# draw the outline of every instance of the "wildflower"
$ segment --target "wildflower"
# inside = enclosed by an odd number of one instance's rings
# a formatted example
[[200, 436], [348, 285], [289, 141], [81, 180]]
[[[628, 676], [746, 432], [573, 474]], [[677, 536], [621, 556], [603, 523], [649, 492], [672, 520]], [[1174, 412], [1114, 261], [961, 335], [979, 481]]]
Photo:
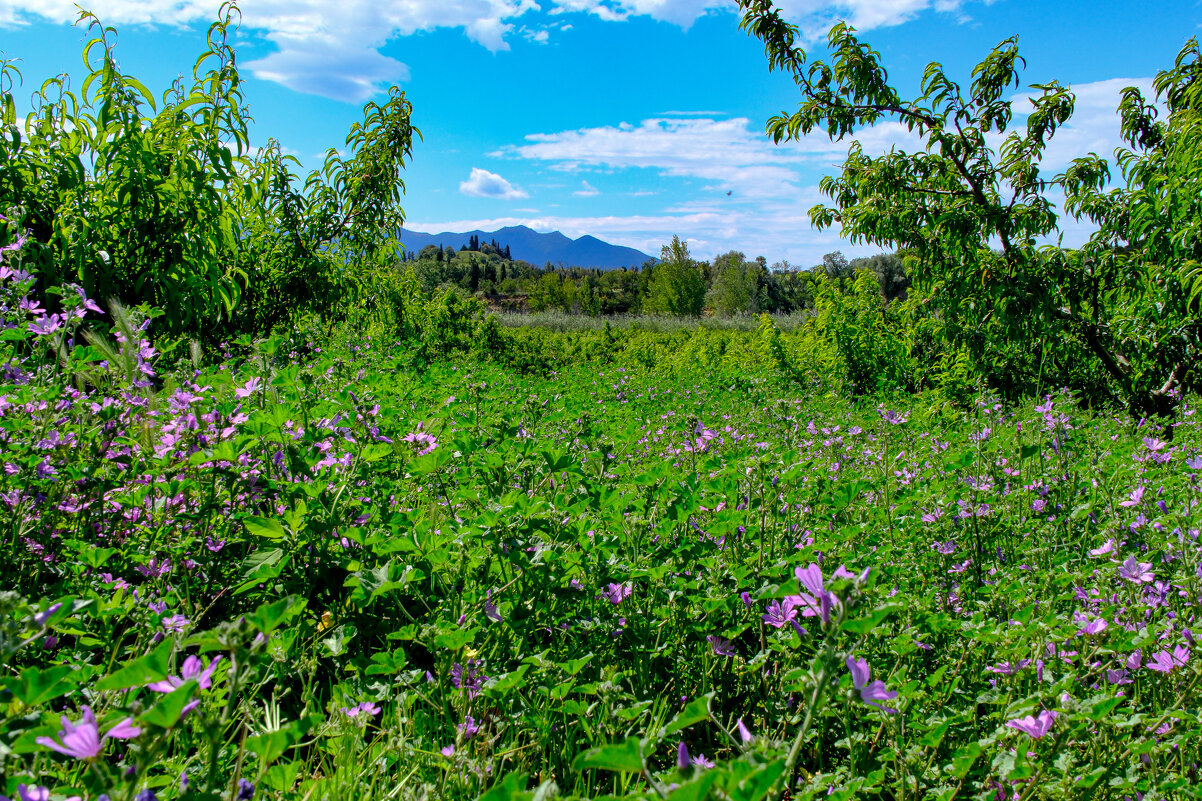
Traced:
[[189, 624], [189, 620], [183, 616], [178, 614], [162, 619], [161, 624], [167, 633], [182, 633], [185, 627]]
[[34, 615], [34, 622], [40, 627], [45, 626], [48, 619], [56, 613], [64, 605], [60, 602], [53, 604], [45, 610]]
[[1106, 674], [1108, 683], [1115, 685], [1122, 685], [1131, 684], [1132, 680], [1128, 677], [1129, 675], [1127, 668], [1120, 668], [1118, 669], [1107, 669]]
[[459, 732], [465, 741], [469, 741], [475, 737], [479, 732], [481, 727], [473, 718], [471, 715], [466, 715], [463, 722], [457, 726]]
[[1007, 661], [1001, 662], [996, 665], [987, 667], [985, 671], [1007, 676], [1015, 675], [1018, 671], [1028, 666], [1031, 660], [1027, 659], [1014, 663]]
[[1154, 579], [1154, 575], [1151, 569], [1151, 563], [1139, 563], [1135, 556], [1131, 556], [1119, 566], [1119, 576], [1135, 583], [1151, 583]]
[[793, 598], [787, 598], [782, 601], [778, 601], [774, 600], [769, 603], [766, 613], [762, 616], [762, 620], [769, 625], [779, 629], [788, 623], [792, 622], [796, 617]]
[[412, 444], [417, 450], [417, 455], [421, 456], [431, 453], [436, 449], [438, 444], [437, 440], [434, 436], [423, 431], [421, 422], [419, 423], [416, 430], [406, 435], [402, 440]]
[[898, 697], [898, 693], [894, 691], [886, 691], [884, 683], [879, 680], [869, 683], [871, 669], [865, 660], [855, 658], [849, 655], [846, 659], [846, 664], [852, 676], [854, 688], [860, 692], [861, 701], [888, 713], [897, 713], [896, 709], [884, 707], [875, 702], [892, 700]]
[[245, 778], [240, 778], [238, 784], [238, 790], [236, 796], [236, 801], [252, 801], [255, 791], [255, 785]]
[[1101, 556], [1115, 551], [1116, 543], [1114, 539], [1109, 539], [1106, 543], [1098, 548], [1089, 550], [1089, 554], [1093, 556]]
[[1099, 634], [1109, 626], [1106, 620], [1102, 615], [1092, 619], [1087, 615], [1080, 613], [1074, 613], [1074, 619], [1083, 626], [1077, 632], [1077, 636]]
[[165, 680], [159, 681], [146, 685], [147, 689], [161, 693], [169, 693], [183, 684], [187, 681], [195, 680], [200, 689], [208, 690], [211, 686], [211, 677], [224, 656], [217, 655], [206, 668], [197, 656], [191, 655], [185, 659], [181, 668], [180, 676], [168, 676]]
[[454, 744], [448, 745], [440, 749], [440, 753], [445, 757], [449, 758], [454, 755], [455, 751]]
[[716, 635], [708, 635], [707, 640], [711, 646], [714, 654], [718, 656], [730, 656], [732, 657], [736, 655], [731, 641]]
[[1146, 665], [1147, 669], [1168, 674], [1189, 661], [1191, 655], [1189, 649], [1183, 645], [1177, 645], [1171, 653], [1165, 650], [1155, 653]]
[[260, 378], [254, 377], [249, 380], [241, 387], [235, 389], [235, 398], [244, 399], [251, 396], [260, 389], [262, 383]]
[[10, 799], [6, 796], [0, 795], [0, 799], [4, 801], [50, 801], [50, 792], [49, 788], [41, 786], [30, 786], [23, 784], [19, 784], [17, 791], [20, 799]]
[[62, 729], [59, 733], [59, 741], [46, 737], [38, 737], [35, 742], [65, 755], [78, 759], [92, 759], [99, 755], [103, 746], [103, 741], [109, 738], [128, 739], [138, 736], [142, 731], [133, 724], [133, 718], [126, 718], [111, 728], [101, 737], [98, 724], [90, 706], [82, 706], [83, 716], [80, 721], [73, 723], [65, 716], [61, 717]]
[[466, 664], [454, 663], [451, 670], [452, 685], [457, 689], [466, 689], [469, 699], [477, 697], [482, 689], [487, 676], [483, 674], [481, 663], [474, 659], [468, 659]]
[[619, 605], [632, 594], [632, 583], [609, 583], [605, 592], [605, 596], [610, 603], [614, 605]]
[[687, 747], [683, 740], [678, 744], [677, 761], [677, 766], [682, 771], [688, 769], [692, 763]]
[[491, 601], [491, 590], [486, 591], [486, 598], [484, 606], [484, 610], [486, 617], [487, 617], [495, 622], [501, 622], [503, 618], [497, 606]]
[[743, 743], [748, 745], [753, 739], [753, 735], [740, 717], [736, 722], [736, 729]]
[[1057, 712], [1050, 710], [1042, 710], [1038, 716], [1029, 716], [1008, 721], [1005, 725], [1024, 732], [1036, 740], [1045, 736], [1051, 728], [1053, 723], [1057, 716]]

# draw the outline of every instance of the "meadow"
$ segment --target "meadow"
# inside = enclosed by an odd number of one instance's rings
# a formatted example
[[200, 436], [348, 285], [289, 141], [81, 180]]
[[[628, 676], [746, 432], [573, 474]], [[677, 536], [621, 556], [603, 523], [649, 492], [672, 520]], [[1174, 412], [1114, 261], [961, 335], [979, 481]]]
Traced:
[[[888, 404], [813, 391], [771, 376], [738, 381], [722, 370], [687, 374], [593, 363], [538, 374], [473, 359], [419, 360], [411, 344], [348, 337], [325, 342], [279, 337], [230, 349], [225, 360], [205, 366], [154, 352], [137, 312], [118, 312], [111, 343], [75, 349], [65, 363], [44, 358], [95, 304], [68, 296], [63, 329], [18, 324], [29, 358], [9, 361], [0, 398], [2, 576], [0, 770], [11, 798], [717, 798], [1155, 798], [1196, 796], [1201, 733], [1194, 616], [1202, 586], [1198, 537], [1202, 438], [1190, 399], [1172, 429], [1082, 410], [1067, 393], [1007, 406], [983, 396], [955, 415], [908, 400]], [[6, 269], [8, 299], [29, 281]]]
[[[879, 55], [842, 22], [830, 29], [827, 62], [812, 61], [770, 0], [739, 0], [741, 24], [799, 89], [799, 110], [767, 121], [775, 142], [816, 133], [838, 138], [887, 119], [903, 123], [923, 145], [874, 157], [855, 144], [809, 219], [851, 241], [894, 249], [858, 266], [832, 253], [818, 270], [777, 272], [734, 252], [702, 263], [676, 235], [652, 272], [524, 275], [528, 315], [494, 314], [473, 253], [401, 258], [402, 177], [416, 133], [407, 96], [395, 85], [303, 181], [277, 141], [255, 150], [232, 41], [241, 13], [224, 4], [192, 73], [160, 96], [119, 69], [115, 30], [83, 10], [85, 79], [50, 78], [35, 92], [34, 113], [18, 115], [16, 63], [0, 56], [0, 801], [170, 801], [616, 798], [678, 801], [1163, 799], [1201, 796], [1202, 709], [1196, 614], [1202, 599], [1202, 433], [1197, 402], [1202, 354], [1202, 114], [1202, 55], [1193, 39], [1154, 81], [1154, 97], [1124, 90], [1115, 168], [1092, 152], [1055, 177], [1040, 173], [1045, 146], [1073, 112], [1072, 92], [1053, 81], [1011, 109], [1023, 62], [1014, 39], [1002, 40], [961, 85], [932, 62], [915, 100], [892, 89]], [[1061, 214], [1096, 229], [1081, 249], [1052, 246]]]

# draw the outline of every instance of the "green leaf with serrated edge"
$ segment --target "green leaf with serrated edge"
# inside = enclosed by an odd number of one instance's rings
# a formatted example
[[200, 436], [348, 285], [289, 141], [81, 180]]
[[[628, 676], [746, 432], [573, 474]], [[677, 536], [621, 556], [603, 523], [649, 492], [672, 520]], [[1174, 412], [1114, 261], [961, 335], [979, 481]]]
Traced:
[[119, 690], [146, 684], [164, 679], [169, 675], [168, 667], [171, 654], [174, 646], [172, 641], [168, 639], [159, 644], [154, 650], [100, 680], [96, 686], [98, 690]]
[[45, 703], [72, 691], [86, 675], [78, 672], [69, 666], [54, 666], [44, 670], [36, 668], [27, 668], [17, 677], [4, 679], [3, 684], [13, 695], [16, 699], [26, 706], [31, 707]]

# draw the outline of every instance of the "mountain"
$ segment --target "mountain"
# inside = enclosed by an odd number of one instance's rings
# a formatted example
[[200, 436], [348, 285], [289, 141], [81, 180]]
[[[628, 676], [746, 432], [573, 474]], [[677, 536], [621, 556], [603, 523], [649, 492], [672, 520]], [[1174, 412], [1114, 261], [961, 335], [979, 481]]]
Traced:
[[572, 266], [609, 269], [624, 267], [638, 267], [652, 257], [633, 248], [609, 244], [588, 234], [573, 240], [559, 232], [539, 233], [525, 226], [510, 226], [491, 232], [477, 230], [463, 233], [449, 232], [430, 234], [404, 229], [401, 233], [401, 241], [410, 252], [417, 252], [427, 245], [440, 245], [458, 250], [469, 243], [471, 236], [477, 236], [483, 244], [495, 239], [502, 248], [509, 245], [512, 257], [541, 267], [548, 262], [555, 266]]

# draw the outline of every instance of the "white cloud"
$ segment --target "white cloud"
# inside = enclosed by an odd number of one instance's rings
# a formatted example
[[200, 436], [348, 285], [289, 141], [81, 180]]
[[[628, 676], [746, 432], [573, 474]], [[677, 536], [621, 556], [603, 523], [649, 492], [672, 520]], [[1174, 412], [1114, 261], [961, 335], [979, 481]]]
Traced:
[[479, 168], [473, 168], [468, 179], [460, 183], [459, 190], [462, 194], [477, 197], [499, 199], [519, 199], [528, 197], [528, 193], [516, 187], [499, 175]]
[[[616, 21], [642, 15], [688, 28], [698, 17], [710, 13], [730, 13], [736, 9], [732, 0], [549, 0], [474, 0], [251, 0], [242, 6], [243, 28], [275, 44], [276, 52], [245, 65], [257, 78], [278, 82], [294, 90], [359, 104], [390, 86], [408, 80], [407, 66], [379, 51], [391, 39], [440, 28], [460, 28], [473, 40], [493, 51], [509, 50], [508, 38], [518, 35], [537, 43], [547, 42], [554, 30], [567, 31], [572, 27], [566, 22], [515, 27], [515, 20], [546, 7], [553, 14], [576, 12]], [[956, 13], [963, 0], [777, 0], [787, 18], [799, 24], [810, 38], [820, 37], [835, 19], [846, 19], [862, 30], [901, 23], [928, 9]], [[86, 4], [106, 24], [190, 25], [207, 23], [215, 16], [215, 0], [89, 0]], [[0, 26], [21, 24], [35, 19], [68, 24], [77, 18], [76, 0], [0, 0]]]
[[[824, 253], [839, 249], [851, 256], [879, 252], [874, 246], [852, 246], [833, 231], [814, 231], [810, 226], [808, 209], [827, 200], [816, 188], [822, 175], [837, 174], [851, 140], [833, 142], [821, 133], [778, 146], [747, 119], [655, 118], [643, 122], [528, 135], [525, 142], [493, 154], [541, 163], [553, 170], [585, 172], [592, 171], [651, 170], [666, 179], [655, 187], [629, 193], [635, 196], [663, 195], [664, 207], [649, 214], [584, 217], [560, 216], [509, 218], [499, 224], [525, 224], [537, 230], [560, 230], [572, 236], [588, 233], [653, 254], [675, 233], [690, 240], [697, 255], [706, 258], [731, 249], [805, 265], [816, 264]], [[1116, 108], [1123, 88], [1132, 84], [1148, 91], [1150, 79], [1138, 78], [1085, 83], [1071, 87], [1077, 98], [1074, 117], [1054, 136], [1042, 162], [1047, 176], [1055, 175], [1076, 158], [1092, 151], [1106, 158], [1121, 144]], [[920, 147], [919, 139], [894, 122], [860, 131], [854, 138], [869, 155], [881, 154], [894, 147], [912, 152]], [[1064, 244], [1079, 245], [1089, 234], [1088, 226], [1063, 219]], [[1022, 126], [1030, 107], [1025, 93], [1014, 97], [1015, 125]], [[441, 222], [442, 229], [468, 230], [491, 221], [463, 221], [460, 229], [452, 222]]]
[[[510, 21], [539, 8], [536, 0], [341, 0], [335, 3], [324, 0], [256, 0], [242, 4], [242, 29], [261, 35], [277, 47], [277, 52], [244, 65], [257, 77], [282, 83], [292, 89], [359, 104], [394, 83], [408, 80], [406, 65], [378, 52], [389, 39], [438, 28], [461, 28], [473, 40], [494, 51], [510, 49], [505, 37], [514, 29]], [[106, 24], [186, 25], [209, 22], [215, 16], [216, 4], [210, 0], [91, 0], [86, 4]], [[0, 0], [0, 25], [12, 25], [36, 19], [62, 23], [74, 22], [78, 14], [74, 0]]]
[[[798, 166], [807, 163], [839, 164], [846, 153], [850, 141], [834, 142], [820, 135], [777, 147], [745, 117], [720, 120], [705, 118], [659, 118], [644, 120], [637, 127], [629, 124], [527, 135], [527, 144], [504, 148], [493, 155], [514, 157], [548, 163], [551, 169], [562, 170], [643, 168], [656, 170], [665, 177], [690, 178], [709, 182], [708, 189], [729, 192], [740, 199], [794, 196], [799, 186]], [[857, 136], [866, 150], [883, 151], [896, 144], [913, 144], [917, 141], [900, 125], [891, 123], [876, 126]]]
[[[810, 40], [822, 37], [836, 20], [845, 20], [861, 31], [903, 23], [931, 8], [942, 13], [958, 13], [963, 0], [849, 0], [777, 0], [777, 6], [788, 20], [798, 25]], [[603, 20], [620, 21], [635, 16], [646, 16], [687, 28], [700, 17], [709, 13], [731, 11], [734, 6], [733, 0], [555, 0], [554, 13], [576, 12], [592, 14]]]
[[573, 192], [573, 195], [579, 197], [593, 197], [599, 195], [600, 191], [595, 188], [586, 180], [582, 180], [581, 184], [581, 188]]

